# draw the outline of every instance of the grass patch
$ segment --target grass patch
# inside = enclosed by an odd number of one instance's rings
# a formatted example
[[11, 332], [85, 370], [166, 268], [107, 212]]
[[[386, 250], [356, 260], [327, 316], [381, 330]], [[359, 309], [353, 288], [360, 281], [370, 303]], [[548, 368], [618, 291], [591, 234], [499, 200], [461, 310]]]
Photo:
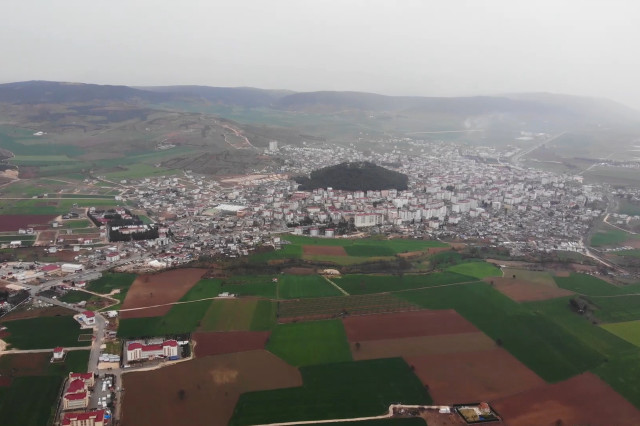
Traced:
[[640, 352], [630, 354], [626, 354], [616, 357], [601, 365], [593, 371], [613, 388], [636, 407], [640, 407]]
[[94, 292], [102, 294], [108, 294], [118, 288], [120, 292], [111, 296], [112, 297], [120, 301], [120, 303], [109, 308], [109, 310], [116, 310], [120, 308], [124, 300], [129, 289], [136, 278], [136, 274], [120, 273], [104, 273], [102, 277], [97, 280], [89, 282], [87, 286], [87, 289]]
[[12, 348], [23, 349], [40, 349], [53, 348], [59, 346], [67, 347], [88, 346], [92, 342], [78, 342], [78, 336], [87, 332], [80, 329], [79, 324], [74, 320], [72, 316], [61, 316], [59, 317], [44, 317], [16, 320], [4, 322], [3, 325], [7, 327], [11, 335], [3, 339], [8, 343], [12, 345]]
[[426, 308], [435, 309], [454, 309], [501, 345], [546, 381], [555, 382], [563, 380], [598, 366], [604, 360], [602, 355], [579, 339], [559, 327], [548, 316], [538, 314], [508, 298], [484, 282], [457, 286], [453, 286], [398, 293], [396, 295]]
[[622, 287], [615, 286], [596, 277], [590, 275], [573, 273], [568, 277], [553, 277], [560, 288], [566, 289], [581, 294], [589, 296], [606, 296], [623, 295], [640, 293], [640, 284], [635, 284]]
[[304, 383], [302, 387], [266, 391], [250, 392], [241, 395], [229, 425], [244, 425], [311, 420], [336, 419], [379, 415], [386, 413], [390, 404], [401, 401], [406, 404], [428, 404], [432, 401], [425, 388], [402, 358], [392, 358], [354, 362], [349, 362], [303, 367], [300, 370]]
[[88, 228], [91, 227], [97, 232], [99, 232], [99, 229], [94, 227], [90, 221], [85, 219], [82, 219], [78, 220], [72, 220], [64, 221], [62, 225], [63, 228], [74, 229]]
[[476, 261], [472, 262], [461, 263], [450, 267], [446, 270], [452, 272], [464, 275], [470, 276], [475, 278], [482, 279], [488, 277], [502, 276], [502, 272], [499, 268], [492, 264], [485, 262]]
[[631, 249], [633, 250], [629, 250], [619, 251], [615, 252], [616, 255], [621, 256], [636, 257], [640, 258], [640, 249]]
[[283, 275], [279, 277], [278, 288], [278, 297], [282, 299], [291, 299], [315, 297], [339, 296], [343, 294], [319, 275]]
[[267, 262], [271, 260], [282, 259], [298, 259], [302, 257], [302, 246], [293, 244], [286, 244], [281, 246], [281, 250], [275, 250], [261, 253], [253, 254], [249, 257], [249, 261], [253, 263], [263, 263]]
[[232, 331], [249, 330], [257, 303], [257, 300], [235, 299], [217, 299], [212, 302], [201, 321], [199, 329], [202, 331]]
[[276, 313], [277, 315], [277, 304], [274, 302], [266, 300], [258, 300], [255, 308], [249, 329], [252, 331], [267, 331], [273, 329], [277, 323]]
[[276, 298], [278, 284], [273, 282], [273, 276], [236, 276], [223, 282], [221, 286], [221, 291], [223, 291], [242, 296], [258, 296], [268, 298]]
[[590, 242], [591, 246], [596, 247], [615, 245], [624, 242], [629, 239], [629, 234], [621, 230], [615, 229], [610, 229], [612, 230], [600, 231], [593, 235]]
[[601, 325], [603, 329], [616, 336], [640, 348], [640, 319], [635, 321], [631, 321], [616, 323], [607, 324]]
[[293, 366], [302, 366], [335, 362], [347, 361], [352, 359], [351, 354], [343, 324], [340, 320], [317, 321], [276, 325], [272, 333], [266, 348]]
[[49, 424], [54, 416], [58, 393], [62, 384], [62, 378], [57, 376], [33, 376], [14, 378], [9, 388], [0, 388], [0, 418], [4, 425], [40, 426]]
[[393, 256], [396, 252], [390, 247], [383, 245], [376, 245], [358, 244], [353, 245], [345, 246], [345, 251], [349, 256], [362, 257], [378, 257]]
[[362, 275], [358, 274], [350, 275], [346, 275], [340, 278], [332, 278], [333, 281], [351, 295], [356, 295], [415, 289], [457, 283], [476, 281], [471, 277], [452, 272], [442, 272], [423, 275]]
[[75, 304], [83, 301], [87, 301], [93, 297], [93, 295], [79, 290], [70, 290], [64, 295], [59, 297], [58, 300], [71, 304]]
[[595, 314], [597, 318], [604, 322], [623, 322], [636, 320], [640, 320], [640, 296], [630, 296], [626, 297], [598, 298], [593, 297], [589, 299], [597, 308]]
[[215, 297], [219, 295], [221, 291], [220, 280], [212, 279], [202, 279], [195, 284], [179, 301], [191, 301]]

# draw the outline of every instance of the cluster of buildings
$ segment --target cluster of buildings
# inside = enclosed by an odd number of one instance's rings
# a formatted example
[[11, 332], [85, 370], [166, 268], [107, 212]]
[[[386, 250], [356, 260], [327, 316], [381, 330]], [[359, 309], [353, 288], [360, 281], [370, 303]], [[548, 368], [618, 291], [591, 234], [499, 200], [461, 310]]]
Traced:
[[90, 392], [92, 390], [95, 383], [93, 373], [69, 373], [68, 385], [63, 397], [63, 410], [78, 410], [87, 408], [89, 404]]

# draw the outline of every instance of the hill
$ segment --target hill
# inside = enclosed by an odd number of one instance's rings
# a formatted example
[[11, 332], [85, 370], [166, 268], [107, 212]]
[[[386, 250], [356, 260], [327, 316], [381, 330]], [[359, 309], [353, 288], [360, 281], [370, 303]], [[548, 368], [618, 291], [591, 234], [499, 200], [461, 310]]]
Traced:
[[402, 190], [407, 189], [408, 177], [404, 174], [381, 167], [369, 162], [354, 162], [350, 163], [343, 163], [333, 166], [323, 168], [312, 172], [309, 177], [297, 177], [296, 182], [300, 184], [299, 190], [312, 190], [318, 188], [324, 188], [331, 187], [335, 189], [353, 191], [359, 190], [364, 191], [372, 190], [393, 189]]

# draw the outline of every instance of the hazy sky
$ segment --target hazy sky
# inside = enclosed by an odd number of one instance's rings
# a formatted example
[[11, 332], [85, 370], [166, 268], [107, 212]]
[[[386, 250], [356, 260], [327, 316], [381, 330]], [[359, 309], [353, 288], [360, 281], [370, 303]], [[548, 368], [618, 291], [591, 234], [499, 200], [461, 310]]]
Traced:
[[356, 90], [389, 94], [446, 96], [528, 91], [540, 91], [609, 97], [640, 109], [640, 8], [639, 0], [527, 0], [430, 1], [426, 0], [229, 0], [0, 0], [0, 82], [38, 79], [133, 85], [198, 84], [216, 86], [246, 86], [299, 90]]

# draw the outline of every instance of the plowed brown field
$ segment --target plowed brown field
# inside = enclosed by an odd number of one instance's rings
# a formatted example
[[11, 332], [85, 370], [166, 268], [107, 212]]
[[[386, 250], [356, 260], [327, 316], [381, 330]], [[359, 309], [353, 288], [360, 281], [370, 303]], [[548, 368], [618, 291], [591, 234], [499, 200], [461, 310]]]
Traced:
[[193, 333], [192, 338], [196, 341], [195, 352], [196, 357], [215, 355], [239, 352], [263, 349], [271, 332], [261, 332], [239, 331], [237, 332], [201, 332]]
[[120, 315], [122, 319], [133, 318], [152, 317], [165, 315], [170, 309], [171, 305], [128, 311], [126, 309], [145, 307], [166, 304], [178, 301], [207, 272], [207, 269], [178, 269], [156, 274], [142, 275], [136, 278], [128, 292], [124, 301]]
[[453, 310], [441, 310], [435, 311], [424, 310], [420, 311], [348, 317], [343, 320], [348, 339], [352, 342], [358, 342], [370, 340], [391, 339], [410, 337], [429, 336], [462, 333], [479, 332], [477, 328]]
[[604, 382], [592, 373], [585, 373], [560, 383], [543, 385], [519, 394], [493, 401], [492, 405], [504, 419], [504, 423], [511, 426], [532, 426], [562, 424], [567, 425], [582, 425], [599, 426], [622, 425], [637, 425], [640, 418], [640, 411], [627, 401]]
[[437, 404], [448, 404], [487, 401], [531, 389], [545, 384], [545, 382], [504, 349], [495, 348], [483, 351], [431, 354], [406, 358], [407, 363], [415, 367], [415, 372], [424, 384], [429, 386], [429, 392]]
[[123, 386], [127, 390], [124, 398], [121, 425], [128, 426], [185, 425], [198, 426], [220, 426], [228, 424], [240, 394], [244, 392], [302, 386], [302, 379], [299, 371], [267, 351], [260, 350], [200, 358], [152, 371], [129, 373], [123, 376]]
[[510, 278], [495, 277], [486, 279], [485, 281], [494, 283], [495, 288], [516, 302], [527, 301], [538, 301], [573, 295], [573, 292], [561, 288]]
[[344, 248], [340, 246], [324, 246], [308, 245], [304, 245], [303, 248], [303, 255], [314, 255], [337, 256], [348, 256]]

